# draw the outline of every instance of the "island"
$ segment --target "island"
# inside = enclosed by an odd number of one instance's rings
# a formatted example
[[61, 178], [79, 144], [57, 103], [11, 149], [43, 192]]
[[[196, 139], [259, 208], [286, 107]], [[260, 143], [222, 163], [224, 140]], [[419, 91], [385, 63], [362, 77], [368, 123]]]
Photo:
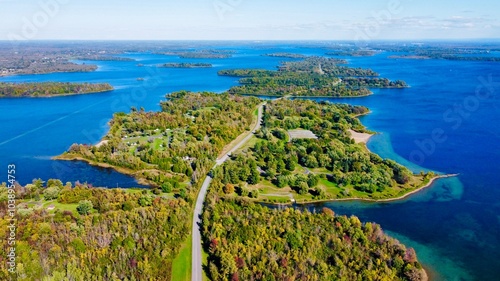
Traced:
[[0, 82], [0, 98], [5, 97], [51, 97], [73, 95], [105, 92], [113, 90], [113, 88], [110, 84], [104, 83], [95, 84], [89, 83], [74, 83], [52, 82], [24, 83], [8, 83]]
[[238, 82], [242, 85], [233, 87], [227, 92], [232, 94], [245, 95], [270, 96], [325, 97], [360, 97], [372, 94], [369, 88], [405, 88], [409, 86], [403, 81], [391, 81], [385, 78], [377, 78], [378, 74], [370, 69], [352, 68], [338, 65], [345, 62], [342, 60], [320, 57], [309, 57], [301, 61], [287, 62], [282, 63], [277, 71], [250, 69], [242, 69], [222, 70], [217, 73], [222, 76], [242, 77]]
[[376, 54], [376, 51], [370, 50], [352, 49], [350, 50], [339, 50], [328, 52], [327, 51], [326, 55], [333, 56], [337, 56], [356, 57], [365, 57], [372, 56]]
[[441, 59], [455, 61], [479, 61], [496, 62], [500, 61], [500, 57], [475, 56], [463, 56], [455, 54], [432, 53], [428, 54], [424, 52], [420, 53], [413, 55], [409, 54], [405, 55], [392, 55], [387, 58], [394, 59], [413, 59], [417, 60], [434, 59]]
[[418, 43], [398, 46], [381, 44], [375, 47], [378, 49], [393, 53], [387, 57], [391, 59], [412, 59], [416, 60], [433, 59], [456, 61], [475, 61], [496, 62], [500, 61], [500, 57], [493, 54], [499, 51], [496, 47], [487, 45], [470, 45], [466, 43], [456, 42], [445, 42], [438, 44], [428, 44]]
[[265, 56], [274, 57], [287, 58], [291, 58], [302, 59], [307, 57], [306, 55], [293, 53], [270, 53], [262, 55]]
[[167, 63], [163, 64], [157, 66], [159, 67], [166, 68], [212, 68], [213, 66], [212, 64], [208, 63]]
[[178, 56], [181, 58], [188, 59], [221, 59], [230, 58], [234, 52], [235, 51], [227, 50], [199, 50], [195, 51], [177, 51], [161, 52], [157, 52], [157, 54], [165, 55]]

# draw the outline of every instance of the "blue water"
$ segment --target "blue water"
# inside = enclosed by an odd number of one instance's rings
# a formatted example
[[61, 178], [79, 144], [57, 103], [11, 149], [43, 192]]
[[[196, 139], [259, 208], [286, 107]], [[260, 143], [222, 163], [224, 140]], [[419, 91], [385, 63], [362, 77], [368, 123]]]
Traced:
[[[403, 201], [383, 204], [354, 202], [328, 203], [310, 208], [330, 207], [340, 214], [355, 214], [365, 221], [376, 221], [392, 235], [416, 249], [421, 261], [430, 268], [436, 280], [495, 280], [500, 274], [500, 263], [496, 255], [499, 251], [500, 214], [500, 166], [496, 163], [500, 157], [500, 106], [498, 94], [500, 90], [500, 62], [462, 62], [439, 60], [389, 60], [390, 53], [381, 53], [372, 57], [348, 58], [351, 66], [368, 67], [391, 79], [403, 79], [411, 85], [410, 89], [395, 90], [375, 90], [372, 96], [354, 99], [328, 99], [332, 101], [368, 106], [372, 113], [360, 119], [370, 129], [380, 133], [370, 140], [368, 147], [382, 156], [394, 159], [415, 171], [432, 170], [444, 173], [460, 173], [460, 177], [441, 180], [429, 188]], [[208, 91], [222, 92], [237, 83], [237, 78], [216, 76], [218, 70], [228, 68], [258, 68], [275, 69], [278, 62], [290, 59], [265, 57], [260, 55], [272, 52], [295, 52], [310, 55], [321, 55], [327, 51], [312, 46], [277, 45], [265, 44], [228, 46], [238, 52], [233, 57], [226, 59], [181, 59], [176, 57], [144, 53], [125, 55], [138, 61], [132, 62], [101, 61], [97, 72], [16, 76], [0, 78], [0, 81], [24, 82], [29, 81], [108, 82], [117, 90], [99, 94], [37, 99], [0, 99], [0, 166], [16, 163], [18, 180], [24, 184], [35, 178], [60, 178], [64, 181], [86, 181], [99, 186], [138, 186], [134, 179], [107, 169], [99, 169], [80, 162], [52, 161], [50, 157], [62, 153], [73, 143], [97, 143], [108, 129], [107, 123], [116, 111], [128, 112], [132, 106], [149, 110], [157, 110], [166, 93], [177, 90]], [[216, 67], [209, 69], [176, 69], [156, 68], [157, 63], [178, 62], [210, 62]], [[136, 81], [140, 76], [146, 81]]]

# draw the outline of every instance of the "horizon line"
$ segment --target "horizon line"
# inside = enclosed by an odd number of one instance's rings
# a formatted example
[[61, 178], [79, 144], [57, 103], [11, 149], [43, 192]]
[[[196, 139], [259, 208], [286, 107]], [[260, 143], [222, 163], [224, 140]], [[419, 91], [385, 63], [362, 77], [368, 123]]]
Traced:
[[195, 41], [204, 42], [363, 42], [363, 43], [392, 41], [401, 42], [408, 42], [421, 41], [425, 42], [430, 41], [440, 42], [453, 41], [455, 42], [460, 41], [500, 41], [500, 37], [498, 38], [441, 38], [397, 39], [380, 39], [366, 40], [344, 39], [28, 39], [24, 40], [0, 39], [0, 42], [17, 42], [22, 43], [52, 41], [95, 41], [107, 42], [140, 41], [163, 42], [191, 42]]

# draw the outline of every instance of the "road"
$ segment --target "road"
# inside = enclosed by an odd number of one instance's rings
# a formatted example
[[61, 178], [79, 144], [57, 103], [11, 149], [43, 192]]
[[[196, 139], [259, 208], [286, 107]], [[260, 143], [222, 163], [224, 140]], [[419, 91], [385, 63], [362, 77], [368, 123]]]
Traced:
[[[202, 253], [201, 230], [199, 226], [201, 225], [201, 217], [203, 208], [203, 204], [207, 193], [208, 188], [213, 178], [207, 175], [203, 183], [197, 198], [193, 216], [192, 235], [192, 281], [202, 281]], [[214, 168], [222, 164], [229, 159], [229, 155], [238, 149], [250, 140], [254, 132], [260, 129], [262, 120], [263, 108], [264, 103], [259, 106], [258, 111], [258, 121], [250, 134], [249, 134], [236, 145], [225, 155], [217, 160]]]

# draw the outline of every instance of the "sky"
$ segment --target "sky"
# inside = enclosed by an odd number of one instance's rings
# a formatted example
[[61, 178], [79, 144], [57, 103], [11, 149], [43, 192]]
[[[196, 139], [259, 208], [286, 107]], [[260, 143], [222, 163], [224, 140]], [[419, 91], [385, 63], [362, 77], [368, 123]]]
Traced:
[[80, 40], [372, 40], [395, 39], [399, 40], [432, 39], [500, 39], [500, 0], [479, 0], [475, 1], [455, 0], [274, 0], [83, 0], [0, 0], [0, 40], [34, 40], [57, 39]]

